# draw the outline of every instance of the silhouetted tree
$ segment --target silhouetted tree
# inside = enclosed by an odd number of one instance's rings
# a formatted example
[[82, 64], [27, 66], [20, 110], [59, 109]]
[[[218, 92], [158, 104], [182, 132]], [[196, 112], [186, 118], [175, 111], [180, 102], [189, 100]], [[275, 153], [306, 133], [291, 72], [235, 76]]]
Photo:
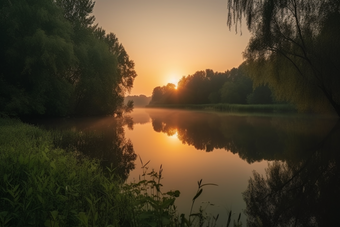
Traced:
[[268, 86], [261, 85], [261, 86], [256, 87], [252, 93], [247, 96], [247, 103], [252, 104], [269, 104], [273, 103], [272, 94], [272, 93]]
[[177, 103], [177, 93], [175, 84], [169, 83], [165, 86], [159, 87], [154, 88], [150, 104], [163, 104], [165, 103], [170, 104]]
[[141, 107], [145, 107], [146, 106], [150, 103], [151, 99], [151, 97], [148, 97], [144, 95], [138, 95], [140, 96], [135, 95], [133, 96], [129, 96], [125, 97], [124, 102], [124, 103], [128, 104], [126, 103], [130, 100], [133, 101], [133, 105], [137, 107], [137, 106]]
[[81, 115], [115, 114], [120, 116], [123, 111], [131, 110], [132, 104], [124, 105], [124, 94], [131, 89], [136, 74], [134, 70], [134, 63], [129, 58], [122, 45], [118, 41], [113, 33], [106, 35], [105, 31], [93, 25], [94, 19], [92, 13], [94, 2], [90, 0], [58, 0], [34, 1], [30, 0], [24, 1], [13, 0], [0, 2], [0, 30], [5, 31], [0, 38], [0, 112], [9, 115], [49, 115], [62, 116], [74, 114]]
[[221, 100], [223, 103], [240, 104], [246, 104], [247, 99], [246, 101], [248, 95], [252, 92], [252, 82], [250, 78], [245, 75], [243, 68], [245, 66], [240, 66], [238, 69], [234, 68], [229, 73], [229, 80], [225, 83], [221, 89]]
[[234, 24], [241, 24], [242, 18], [246, 19], [248, 28], [252, 35], [244, 55], [247, 63], [250, 68], [250, 75], [254, 81], [255, 85], [268, 84], [276, 98], [281, 101], [289, 101], [296, 104], [300, 110], [315, 109], [320, 111], [333, 108], [340, 117], [340, 80], [339, 71], [340, 45], [338, 41], [340, 37], [340, 2], [336, 0], [312, 0], [308, 1], [296, 0], [287, 1], [277, 0], [256, 1], [250, 0], [228, 0], [228, 24], [230, 28]]
[[205, 71], [198, 71], [192, 75], [184, 76], [181, 79], [178, 83], [177, 89], [173, 87], [166, 86], [154, 88], [152, 98], [150, 104], [172, 104], [176, 103], [181, 104], [197, 104], [220, 103], [243, 104], [247, 104], [247, 97], [250, 96], [250, 103], [271, 103], [271, 92], [268, 88], [255, 90], [252, 96], [252, 80], [248, 77], [245, 64], [241, 64], [238, 68], [234, 68], [223, 73], [215, 72], [209, 69]]
[[42, 114], [47, 113], [59, 115], [65, 115], [69, 110], [69, 101], [71, 97], [72, 88], [64, 74], [66, 70], [73, 66], [76, 60], [73, 49], [72, 35], [73, 31], [69, 22], [63, 18], [61, 9], [51, 1], [37, 0], [19, 1], [15, 1], [1, 1], [0, 6], [0, 30], [3, 31], [0, 38], [0, 111], [10, 115], [27, 114]]
[[80, 27], [78, 26], [85, 27], [91, 27], [95, 21], [95, 17], [96, 16], [92, 15], [95, 2], [91, 0], [56, 0], [57, 5], [63, 9], [63, 16], [68, 20], [75, 26]]

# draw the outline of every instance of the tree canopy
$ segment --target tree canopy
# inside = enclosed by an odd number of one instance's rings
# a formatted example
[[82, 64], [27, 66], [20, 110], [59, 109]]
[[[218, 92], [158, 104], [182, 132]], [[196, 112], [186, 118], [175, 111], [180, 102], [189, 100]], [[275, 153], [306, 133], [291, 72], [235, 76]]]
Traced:
[[300, 110], [313, 110], [326, 111], [333, 109], [340, 116], [340, 93], [339, 89], [340, 81], [339, 71], [340, 45], [338, 41], [340, 37], [340, 2], [336, 0], [267, 0], [263, 1], [257, 0], [228, 0], [228, 22], [229, 28], [235, 24], [236, 31], [245, 18], [247, 26], [252, 35], [244, 55], [250, 69], [250, 75], [254, 81], [255, 85], [268, 84], [277, 99], [289, 101], [295, 103]]
[[177, 89], [174, 84], [169, 83], [165, 86], [159, 86], [154, 88], [150, 104], [201, 104], [218, 103], [241, 104], [266, 104], [273, 103], [270, 90], [265, 86], [267, 92], [257, 91], [263, 88], [257, 88], [253, 91], [253, 85], [252, 81], [248, 76], [246, 72], [245, 65], [242, 64], [239, 68], [234, 68], [225, 72], [215, 72], [210, 69], [203, 71], [198, 71], [192, 75], [184, 76], [182, 78], [178, 83]]
[[[134, 69], [134, 64], [114, 34], [107, 34], [104, 30], [93, 24], [95, 19], [92, 13], [94, 2], [90, 0], [77, 1], [73, 0], [30, 0], [24, 1], [13, 0], [0, 2], [0, 30], [3, 31], [0, 40], [0, 113], [8, 115], [51, 115], [55, 116], [78, 115], [121, 114], [124, 108], [124, 94], [132, 88], [134, 79], [137, 75]], [[129, 103], [127, 109], [133, 106]]]

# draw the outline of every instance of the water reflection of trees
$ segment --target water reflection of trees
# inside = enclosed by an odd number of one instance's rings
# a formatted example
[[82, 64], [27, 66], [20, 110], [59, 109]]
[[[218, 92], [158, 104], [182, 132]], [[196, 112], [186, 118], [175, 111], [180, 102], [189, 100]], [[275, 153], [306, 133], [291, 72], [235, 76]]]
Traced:
[[104, 118], [89, 118], [67, 119], [62, 120], [58, 119], [54, 121], [49, 120], [44, 122], [40, 121], [35, 123], [40, 125], [44, 125], [45, 128], [53, 130], [58, 130], [53, 133], [55, 137], [54, 142], [57, 147], [72, 151], [76, 150], [80, 155], [84, 155], [91, 158], [99, 159], [103, 167], [113, 167], [118, 176], [123, 180], [127, 179], [129, 172], [135, 168], [136, 155], [133, 148], [133, 145], [130, 140], [126, 140], [123, 126], [127, 125], [131, 129], [133, 126], [132, 118], [128, 117], [117, 119], [110, 117]]
[[340, 156], [339, 152], [340, 148], [340, 124], [338, 123], [328, 136], [303, 157], [298, 160], [289, 160], [286, 162], [274, 162], [266, 169], [266, 177], [262, 176], [255, 172], [253, 176], [249, 181], [248, 188], [243, 194], [247, 206], [245, 211], [248, 218], [248, 226], [340, 226], [340, 219], [338, 219], [340, 198]]
[[283, 117], [239, 116], [205, 112], [183, 111], [165, 111], [150, 109], [148, 112], [152, 120], [152, 124], [155, 131], [172, 135], [177, 132], [178, 137], [183, 143], [194, 146], [195, 148], [209, 152], [215, 149], [224, 149], [229, 150], [233, 153], [238, 153], [241, 158], [246, 160], [250, 163], [255, 161], [266, 160], [282, 160], [288, 157], [292, 159], [298, 160], [300, 156], [303, 156], [303, 152], [312, 147], [324, 137], [334, 124], [334, 119], [319, 119]]

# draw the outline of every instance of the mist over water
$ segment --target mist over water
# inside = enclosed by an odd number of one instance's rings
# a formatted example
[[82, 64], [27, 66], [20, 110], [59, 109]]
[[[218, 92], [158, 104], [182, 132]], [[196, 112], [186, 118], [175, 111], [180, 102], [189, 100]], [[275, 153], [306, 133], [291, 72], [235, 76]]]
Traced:
[[[126, 138], [131, 139], [135, 150], [145, 163], [150, 160], [149, 167], [158, 170], [161, 163], [164, 169], [163, 174], [164, 191], [177, 189], [181, 191], [181, 195], [177, 202], [179, 212], [189, 213], [191, 202], [197, 188], [197, 182], [201, 179], [206, 183], [214, 183], [220, 185], [216, 187], [212, 186], [205, 188], [195, 208], [197, 212], [200, 205], [208, 212], [215, 216], [219, 213], [220, 217], [219, 224], [226, 223], [229, 210], [232, 210], [232, 219], [237, 220], [239, 213], [242, 212], [241, 221], [246, 227], [246, 217], [243, 212], [246, 208], [246, 204], [242, 197], [242, 193], [246, 191], [250, 177], [253, 177], [253, 170], [264, 176], [269, 164], [273, 165], [277, 161], [281, 163], [289, 163], [298, 169], [297, 163], [302, 163], [314, 154], [316, 148], [323, 142], [337, 122], [334, 118], [323, 116], [291, 115], [235, 115], [215, 112], [154, 109], [135, 109], [131, 116], [135, 122], [133, 130], [126, 130]], [[137, 159], [136, 169], [132, 171], [128, 180], [138, 180], [141, 174], [141, 164]]]
[[204, 186], [202, 194], [195, 203], [193, 213], [198, 212], [200, 205], [210, 217], [219, 215], [218, 226], [225, 226], [228, 218], [228, 211], [232, 211], [232, 221], [237, 219], [240, 212], [243, 226], [258, 225], [256, 216], [260, 217], [263, 223], [271, 226], [275, 223], [281, 223], [281, 226], [291, 226], [295, 221], [303, 226], [318, 223], [322, 225], [336, 222], [334, 212], [325, 205], [331, 201], [336, 206], [340, 200], [336, 192], [340, 190], [339, 172], [339, 124], [336, 117], [294, 114], [288, 115], [275, 115], [231, 114], [219, 112], [141, 108], [136, 108], [133, 112], [120, 119], [111, 117], [70, 119], [41, 121], [35, 123], [49, 129], [67, 131], [57, 145], [66, 149], [73, 148], [87, 156], [101, 160], [103, 167], [112, 165], [117, 167], [118, 175], [127, 182], [139, 181], [142, 177], [141, 160], [144, 164], [150, 161], [147, 167], [158, 171], [161, 165], [163, 169], [162, 191], [179, 190], [181, 194], [176, 203], [179, 214], [184, 213], [188, 216], [193, 198], [197, 190], [197, 182], [202, 179], [202, 183], [213, 183], [219, 186]]

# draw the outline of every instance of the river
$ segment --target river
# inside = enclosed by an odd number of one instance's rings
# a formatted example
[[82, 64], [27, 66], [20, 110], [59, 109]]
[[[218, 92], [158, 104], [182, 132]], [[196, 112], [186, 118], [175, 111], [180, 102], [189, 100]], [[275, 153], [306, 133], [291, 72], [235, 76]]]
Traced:
[[[195, 201], [193, 213], [198, 212], [200, 206], [209, 217], [220, 215], [217, 226], [226, 226], [229, 211], [232, 211], [231, 220], [237, 220], [240, 213], [243, 226], [247, 226], [247, 216], [249, 226], [265, 225], [289, 226], [293, 223], [313, 226], [336, 222], [336, 214], [326, 208], [331, 200], [339, 207], [340, 195], [336, 195], [340, 188], [339, 169], [339, 130], [337, 118], [327, 116], [305, 115], [298, 114], [278, 115], [233, 114], [217, 112], [165, 109], [136, 108], [117, 125], [112, 117], [70, 120], [54, 123], [52, 128], [67, 129], [79, 131], [90, 131], [104, 135], [97, 145], [91, 146], [85, 142], [84, 151], [87, 155], [102, 159], [109, 163], [120, 163], [121, 168], [129, 169], [125, 171], [126, 182], [138, 181], [142, 174], [142, 164], [149, 162], [147, 166], [150, 170], [158, 171], [162, 165], [162, 192], [178, 189], [181, 193], [176, 202], [178, 212], [188, 214], [200, 180], [204, 183], [217, 184], [204, 186], [202, 195]], [[112, 145], [121, 149], [122, 157], [110, 154]], [[109, 151], [97, 152], [105, 149]], [[299, 214], [303, 211], [304, 215]]]

